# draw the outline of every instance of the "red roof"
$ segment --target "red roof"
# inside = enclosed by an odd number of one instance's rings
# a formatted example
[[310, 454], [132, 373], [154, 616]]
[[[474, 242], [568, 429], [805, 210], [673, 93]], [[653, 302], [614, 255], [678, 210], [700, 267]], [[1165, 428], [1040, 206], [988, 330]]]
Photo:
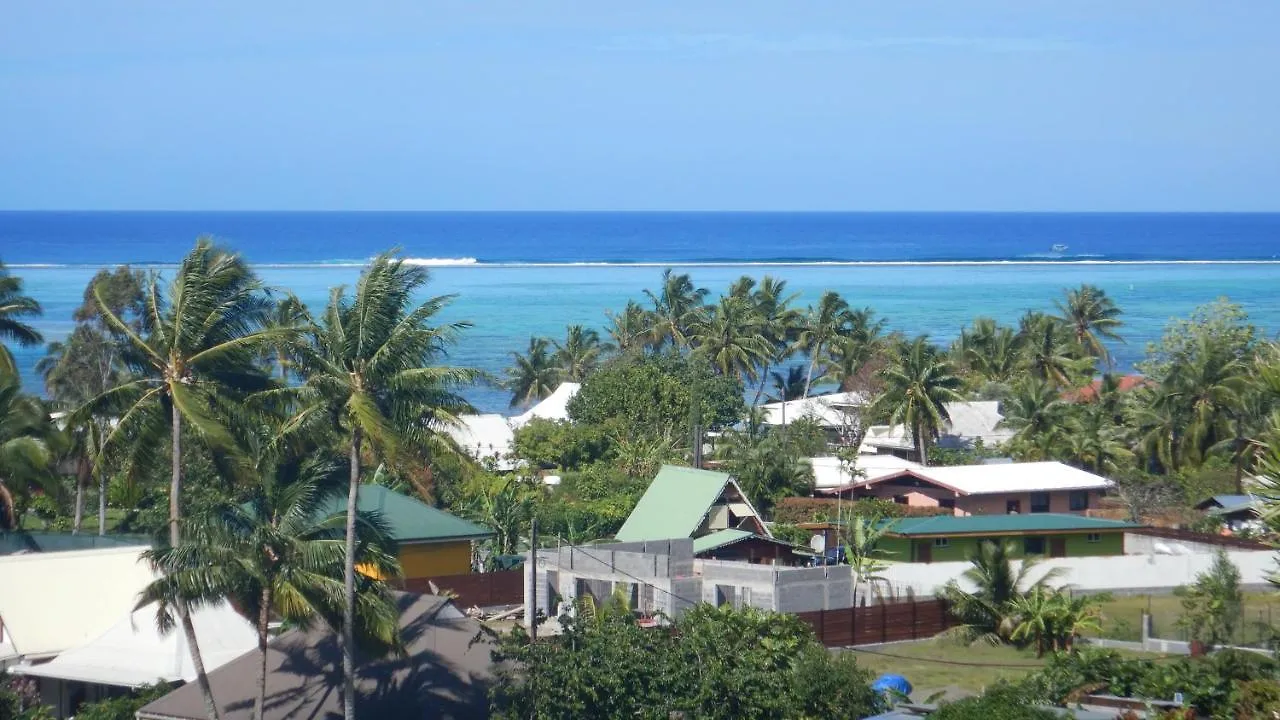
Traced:
[[[1063, 399], [1074, 402], [1090, 402], [1096, 399], [1101, 389], [1102, 380], [1098, 379], [1085, 386], [1075, 390], [1065, 391], [1062, 395]], [[1128, 374], [1120, 377], [1117, 383], [1117, 391], [1122, 392], [1128, 392], [1137, 388], [1146, 386], [1152, 383], [1145, 376], [1137, 374]]]

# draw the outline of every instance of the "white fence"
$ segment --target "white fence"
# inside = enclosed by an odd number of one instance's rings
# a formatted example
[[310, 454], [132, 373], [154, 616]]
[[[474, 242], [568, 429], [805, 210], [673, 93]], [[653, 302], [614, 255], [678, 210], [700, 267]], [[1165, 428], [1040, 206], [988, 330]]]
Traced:
[[[1215, 556], [1212, 552], [1188, 555], [1128, 555], [1107, 557], [1056, 558], [1043, 560], [1032, 574], [1032, 580], [1037, 579], [1050, 568], [1063, 568], [1064, 572], [1055, 585], [1066, 585], [1079, 591], [1126, 593], [1167, 592], [1178, 586], [1193, 582], [1196, 575], [1210, 568]], [[909, 591], [920, 597], [933, 595], [935, 589], [953, 579], [965, 584], [961, 577], [962, 573], [971, 566], [968, 562], [939, 562], [935, 563], [893, 563], [881, 575], [894, 592], [904, 594]], [[1242, 585], [1246, 587], [1266, 587], [1268, 577], [1278, 571], [1276, 552], [1235, 550], [1226, 554], [1240, 572]]]

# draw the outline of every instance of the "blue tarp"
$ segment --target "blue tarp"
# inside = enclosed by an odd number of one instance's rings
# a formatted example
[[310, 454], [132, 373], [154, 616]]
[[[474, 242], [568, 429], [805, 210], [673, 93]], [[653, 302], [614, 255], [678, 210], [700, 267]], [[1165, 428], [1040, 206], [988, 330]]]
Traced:
[[870, 687], [875, 691], [881, 693], [893, 693], [905, 697], [909, 697], [913, 688], [910, 682], [903, 676], [896, 674], [883, 674]]

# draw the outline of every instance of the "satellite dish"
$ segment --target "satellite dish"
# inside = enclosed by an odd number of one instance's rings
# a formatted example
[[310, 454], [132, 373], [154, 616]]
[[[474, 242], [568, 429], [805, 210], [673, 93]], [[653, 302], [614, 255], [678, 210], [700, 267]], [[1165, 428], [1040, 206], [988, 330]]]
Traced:
[[809, 544], [813, 551], [820, 554], [824, 553], [826, 548], [826, 538], [824, 533], [818, 533], [813, 536]]

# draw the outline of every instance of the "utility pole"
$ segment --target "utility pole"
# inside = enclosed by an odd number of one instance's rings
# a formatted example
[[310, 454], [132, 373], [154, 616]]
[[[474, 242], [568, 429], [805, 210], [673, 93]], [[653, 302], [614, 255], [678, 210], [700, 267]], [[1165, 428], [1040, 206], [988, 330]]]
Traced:
[[538, 530], [538, 522], [536, 515], [531, 520], [530, 555], [530, 581], [529, 592], [531, 596], [531, 602], [526, 605], [529, 615], [528, 621], [530, 637], [536, 643], [537, 637], [538, 603], [537, 594], [538, 587], [537, 572]]

